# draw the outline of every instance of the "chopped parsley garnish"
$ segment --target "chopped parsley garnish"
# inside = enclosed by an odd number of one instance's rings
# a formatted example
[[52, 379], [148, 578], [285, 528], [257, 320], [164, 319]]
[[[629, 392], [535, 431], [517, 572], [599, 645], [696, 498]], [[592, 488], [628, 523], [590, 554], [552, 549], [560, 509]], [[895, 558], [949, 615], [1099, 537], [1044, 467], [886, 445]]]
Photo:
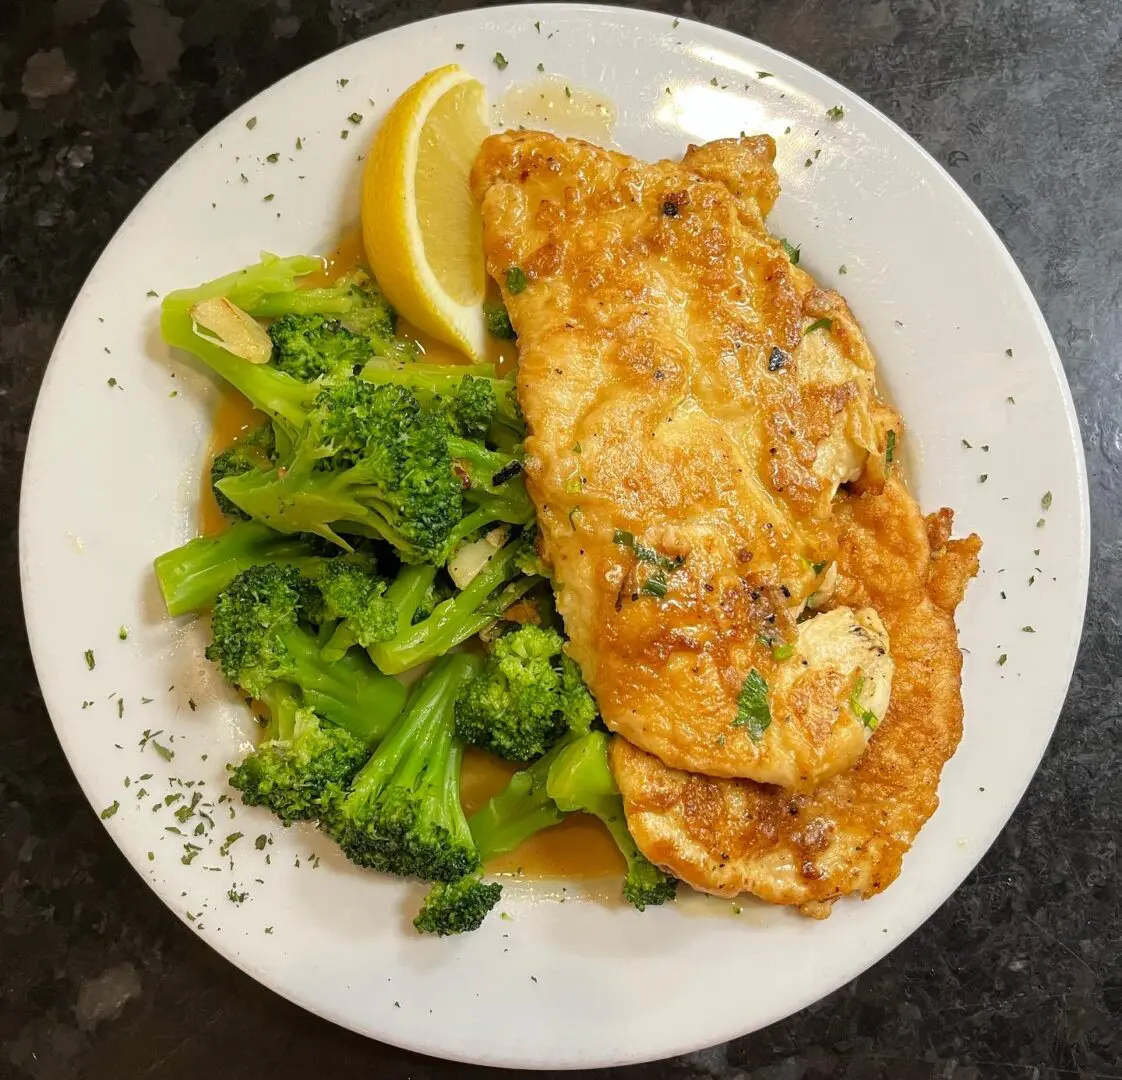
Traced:
[[352, 124], [356, 125], [361, 124], [363, 118], [362, 114], [353, 111], [347, 118]]
[[799, 265], [801, 246], [792, 246], [786, 238], [781, 238], [781, 244], [792, 265]]
[[349, 136], [349, 130], [344, 129], [340, 131], [340, 139], [346, 140]]
[[149, 289], [145, 295], [150, 298], [155, 298], [159, 295], [157, 291]]
[[246, 128], [250, 130], [254, 129], [257, 123], [256, 115], [252, 117], [248, 118], [245, 124]]
[[222, 856], [227, 856], [233, 844], [243, 837], [243, 832], [236, 832], [227, 836], [226, 841], [219, 847], [219, 854]]
[[1051, 491], [1047, 491], [1041, 498], [1041, 508], [1046, 511], [1049, 510], [1052, 504], [1053, 497]]
[[118, 386], [118, 380], [114, 377], [109, 377], [107, 380], [107, 385], [111, 388]]
[[824, 317], [816, 320], [809, 325], [804, 332], [804, 336], [808, 335], [813, 332], [820, 329], [830, 330], [832, 327], [832, 319]]
[[889, 430], [886, 439], [886, 449], [885, 458], [886, 464], [891, 464], [894, 458], [896, 443], [896, 434], [894, 430]]
[[668, 590], [668, 583], [664, 572], [660, 569], [653, 572], [641, 588], [641, 592], [659, 599], [664, 598]]
[[879, 718], [870, 710], [861, 705], [860, 698], [865, 686], [865, 679], [863, 675], [858, 675], [848, 703], [853, 712], [865, 725], [870, 731], [874, 731], [880, 723]]
[[1008, 657], [1006, 653], [1002, 653], [997, 660], [997, 666], [1003, 666], [1006, 664]]
[[564, 88], [564, 92], [567, 99], [572, 99], [572, 92], [570, 87], [567, 84]]
[[536, 66], [538, 72], [545, 72], [545, 67], [543, 62], [539, 62]]
[[737, 700], [737, 714], [732, 722], [733, 726], [746, 727], [749, 737], [754, 741], [758, 741], [770, 725], [772, 720], [767, 697], [767, 683], [757, 670], [753, 667], [746, 678]]
[[1032, 625], [1026, 625], [1021, 628], [1023, 632], [1028, 633], [1035, 633], [1036, 631]]
[[269, 163], [277, 163], [280, 157], [279, 153], [272, 153], [266, 156], [266, 161]]
[[118, 631], [118, 635], [119, 639], [123, 641], [128, 639], [129, 635], [128, 627], [121, 625]]
[[984, 484], [988, 479], [988, 474], [984, 473], [979, 475], [978, 480], [979, 484]]
[[295, 144], [295, 150], [302, 150], [303, 146], [302, 137], [297, 137]]
[[523, 270], [516, 266], [511, 266], [506, 273], [506, 286], [509, 292], [513, 295], [518, 295], [526, 289], [529, 283], [529, 279]]
[[266, 834], [260, 834], [255, 840], [254, 845], [257, 851], [263, 850], [268, 842], [268, 838]]
[[455, 45], [455, 49], [458, 50], [463, 50], [465, 46], [464, 43], [456, 43]]
[[338, 84], [340, 88], [345, 88], [349, 82], [349, 78], [343, 77], [338, 80]]
[[638, 561], [652, 565], [664, 572], [672, 572], [685, 561], [680, 557], [672, 558], [661, 554], [654, 549], [636, 540], [633, 534], [628, 531], [616, 529], [613, 536], [613, 542], [621, 546], [629, 548], [634, 554]]
[[501, 52], [496, 52], [493, 58], [494, 65], [500, 70], [505, 70], [508, 66], [509, 62]]
[[1013, 349], [1008, 347], [1005, 351], [1005, 355], [1008, 357], [1012, 357], [1013, 355]]
[[263, 201], [268, 202], [273, 201], [275, 197], [275, 193], [269, 193], [263, 197]]
[[757, 71], [756, 76], [758, 80], [761, 80], [773, 77], [773, 73], [766, 71]]
[[95, 669], [95, 659], [93, 649], [87, 649], [84, 653], [84, 657], [87, 668], [91, 671]]
[[829, 119], [834, 120], [840, 120], [844, 115], [844, 109], [841, 105], [836, 105], [827, 110], [826, 114]]
[[112, 817], [118, 812], [120, 805], [118, 800], [114, 800], [111, 804], [103, 809], [99, 815], [101, 820], [106, 820]]

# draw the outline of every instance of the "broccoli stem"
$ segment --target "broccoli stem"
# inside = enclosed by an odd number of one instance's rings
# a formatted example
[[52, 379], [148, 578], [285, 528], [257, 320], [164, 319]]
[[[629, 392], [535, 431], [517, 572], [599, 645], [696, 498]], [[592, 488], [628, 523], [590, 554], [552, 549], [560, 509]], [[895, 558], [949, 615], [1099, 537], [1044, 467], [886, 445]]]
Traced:
[[307, 542], [297, 537], [280, 534], [257, 522], [238, 522], [218, 536], [196, 538], [157, 557], [154, 562], [155, 572], [169, 615], [177, 616], [207, 607], [238, 573], [250, 566], [277, 563], [306, 569], [320, 562]]
[[189, 306], [175, 300], [180, 294], [171, 294], [164, 301], [161, 316], [161, 334], [168, 344], [192, 353], [213, 371], [248, 398], [253, 406], [273, 419], [287, 438], [294, 439], [302, 427], [319, 389], [314, 383], [304, 383], [266, 364], [253, 364], [229, 352], [220, 346], [196, 333]]
[[514, 850], [532, 835], [560, 822], [565, 816], [547, 792], [547, 781], [550, 768], [558, 753], [557, 747], [529, 767], [514, 774], [504, 789], [493, 797], [469, 819], [469, 827], [484, 863], [498, 855]]
[[297, 713], [300, 707], [299, 698], [290, 684], [279, 681], [270, 685], [261, 695], [259, 700], [268, 710], [267, 724], [264, 738], [270, 740], [291, 739], [295, 730]]
[[265, 295], [248, 307], [242, 308], [256, 318], [275, 318], [290, 314], [311, 314], [336, 315], [348, 313], [356, 304], [348, 288], [304, 288], [286, 292]]
[[608, 736], [600, 731], [592, 731], [578, 738], [568, 740], [558, 747], [546, 781], [547, 791], [560, 810], [567, 812], [585, 811], [598, 817], [608, 829], [627, 862], [627, 870], [622, 889], [624, 897], [641, 912], [648, 906], [661, 904], [675, 897], [677, 881], [649, 861], [641, 852], [627, 827], [623, 801], [611, 772], [608, 760]]
[[[497, 621], [502, 612], [538, 582], [537, 577], [520, 577], [515, 565], [520, 543], [516, 539], [500, 549], [462, 591], [437, 605], [427, 618], [406, 627], [391, 640], [373, 645], [368, 650], [371, 658], [381, 671], [389, 675], [401, 673], [425, 661], [441, 655]], [[517, 578], [502, 589], [503, 584], [512, 578]], [[386, 595], [394, 594], [392, 584]]]
[[164, 301], [164, 309], [186, 310], [200, 300], [224, 296], [251, 315], [263, 314], [257, 310], [266, 298], [274, 294], [292, 293], [298, 289], [298, 278], [323, 270], [324, 262], [320, 257], [299, 255], [283, 258], [266, 253], [260, 262], [192, 288], [177, 290], [168, 294]]
[[383, 739], [400, 712], [406, 697], [406, 689], [397, 680], [377, 672], [360, 656], [345, 656], [327, 663], [320, 655], [320, 644], [312, 634], [297, 626], [280, 631], [279, 638], [294, 660], [294, 671], [290, 678], [301, 689], [305, 704], [358, 737], [372, 743]]

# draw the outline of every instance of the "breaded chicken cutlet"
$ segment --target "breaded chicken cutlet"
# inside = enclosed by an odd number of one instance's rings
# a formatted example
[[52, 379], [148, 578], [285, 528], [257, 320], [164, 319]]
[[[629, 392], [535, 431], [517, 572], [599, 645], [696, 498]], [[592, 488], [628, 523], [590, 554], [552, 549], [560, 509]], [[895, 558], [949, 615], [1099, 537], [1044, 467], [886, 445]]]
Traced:
[[[616, 741], [612, 757], [636, 839], [647, 855], [698, 888], [722, 893], [750, 890], [782, 903], [813, 905], [846, 891], [877, 891], [868, 884], [800, 889], [780, 884], [782, 835], [771, 839], [773, 859], [750, 868], [762, 841], [737, 841], [738, 871], [725, 849], [743, 825], [739, 801], [814, 799], [831, 785], [851, 780], [895, 726], [911, 680], [909, 629], [844, 560], [848, 502], [882, 498], [887, 477], [897, 525], [918, 510], [893, 474], [892, 461], [903, 424], [876, 394], [873, 357], [845, 301], [798, 268], [763, 223], [778, 193], [773, 141], [764, 135], [691, 147], [682, 162], [647, 163], [585, 143], [522, 131], [488, 138], [476, 163], [472, 182], [482, 207], [487, 268], [502, 290], [519, 345], [518, 390], [528, 429], [526, 473], [572, 652]], [[958, 655], [951, 612], [938, 608], [949, 627], [938, 661], [950, 716], [959, 716]], [[931, 753], [939, 761], [916, 803], [915, 828], [931, 813], [939, 768], [958, 741], [957, 719]], [[814, 825], [813, 834], [841, 835], [841, 822]], [[666, 791], [679, 783], [681, 796], [666, 802]]]

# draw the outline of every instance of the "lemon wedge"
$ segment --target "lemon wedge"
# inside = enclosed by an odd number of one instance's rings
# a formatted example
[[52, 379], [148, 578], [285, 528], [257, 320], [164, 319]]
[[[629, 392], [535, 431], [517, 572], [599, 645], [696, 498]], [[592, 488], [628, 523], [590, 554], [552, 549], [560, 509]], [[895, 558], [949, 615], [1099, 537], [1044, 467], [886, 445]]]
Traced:
[[482, 307], [486, 282], [482, 241], [482, 219], [469, 185], [470, 170], [488, 129], [484, 86], [456, 65], [446, 65], [425, 75], [396, 100], [373, 140], [364, 171], [361, 212], [364, 245], [371, 270], [392, 304], [414, 326], [475, 360], [483, 360], [488, 346]]

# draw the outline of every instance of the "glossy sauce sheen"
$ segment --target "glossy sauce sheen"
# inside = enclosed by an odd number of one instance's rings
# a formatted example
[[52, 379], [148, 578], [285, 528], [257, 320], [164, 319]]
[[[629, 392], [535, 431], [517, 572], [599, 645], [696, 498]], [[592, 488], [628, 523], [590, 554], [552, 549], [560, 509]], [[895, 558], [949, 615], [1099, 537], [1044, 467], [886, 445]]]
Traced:
[[[517, 850], [492, 860], [486, 868], [494, 874], [530, 879], [590, 879], [622, 875], [626, 864], [603, 824], [589, 815], [578, 814], [528, 840]], [[208, 476], [213, 458], [265, 420], [240, 393], [225, 389], [218, 400], [202, 476]], [[461, 778], [461, 794], [465, 812], [470, 814], [503, 788], [518, 767], [471, 748], [465, 753]], [[345, 235], [328, 258], [324, 271], [304, 278], [307, 287], [323, 287], [363, 262], [361, 233], [356, 230]], [[398, 335], [418, 341], [430, 363], [462, 363], [462, 357], [451, 348], [426, 336], [399, 318]], [[203, 481], [199, 509], [199, 532], [205, 536], [220, 534], [230, 526], [220, 510], [208, 483]], [[512, 343], [496, 343], [492, 359], [502, 368], [517, 359]]]

